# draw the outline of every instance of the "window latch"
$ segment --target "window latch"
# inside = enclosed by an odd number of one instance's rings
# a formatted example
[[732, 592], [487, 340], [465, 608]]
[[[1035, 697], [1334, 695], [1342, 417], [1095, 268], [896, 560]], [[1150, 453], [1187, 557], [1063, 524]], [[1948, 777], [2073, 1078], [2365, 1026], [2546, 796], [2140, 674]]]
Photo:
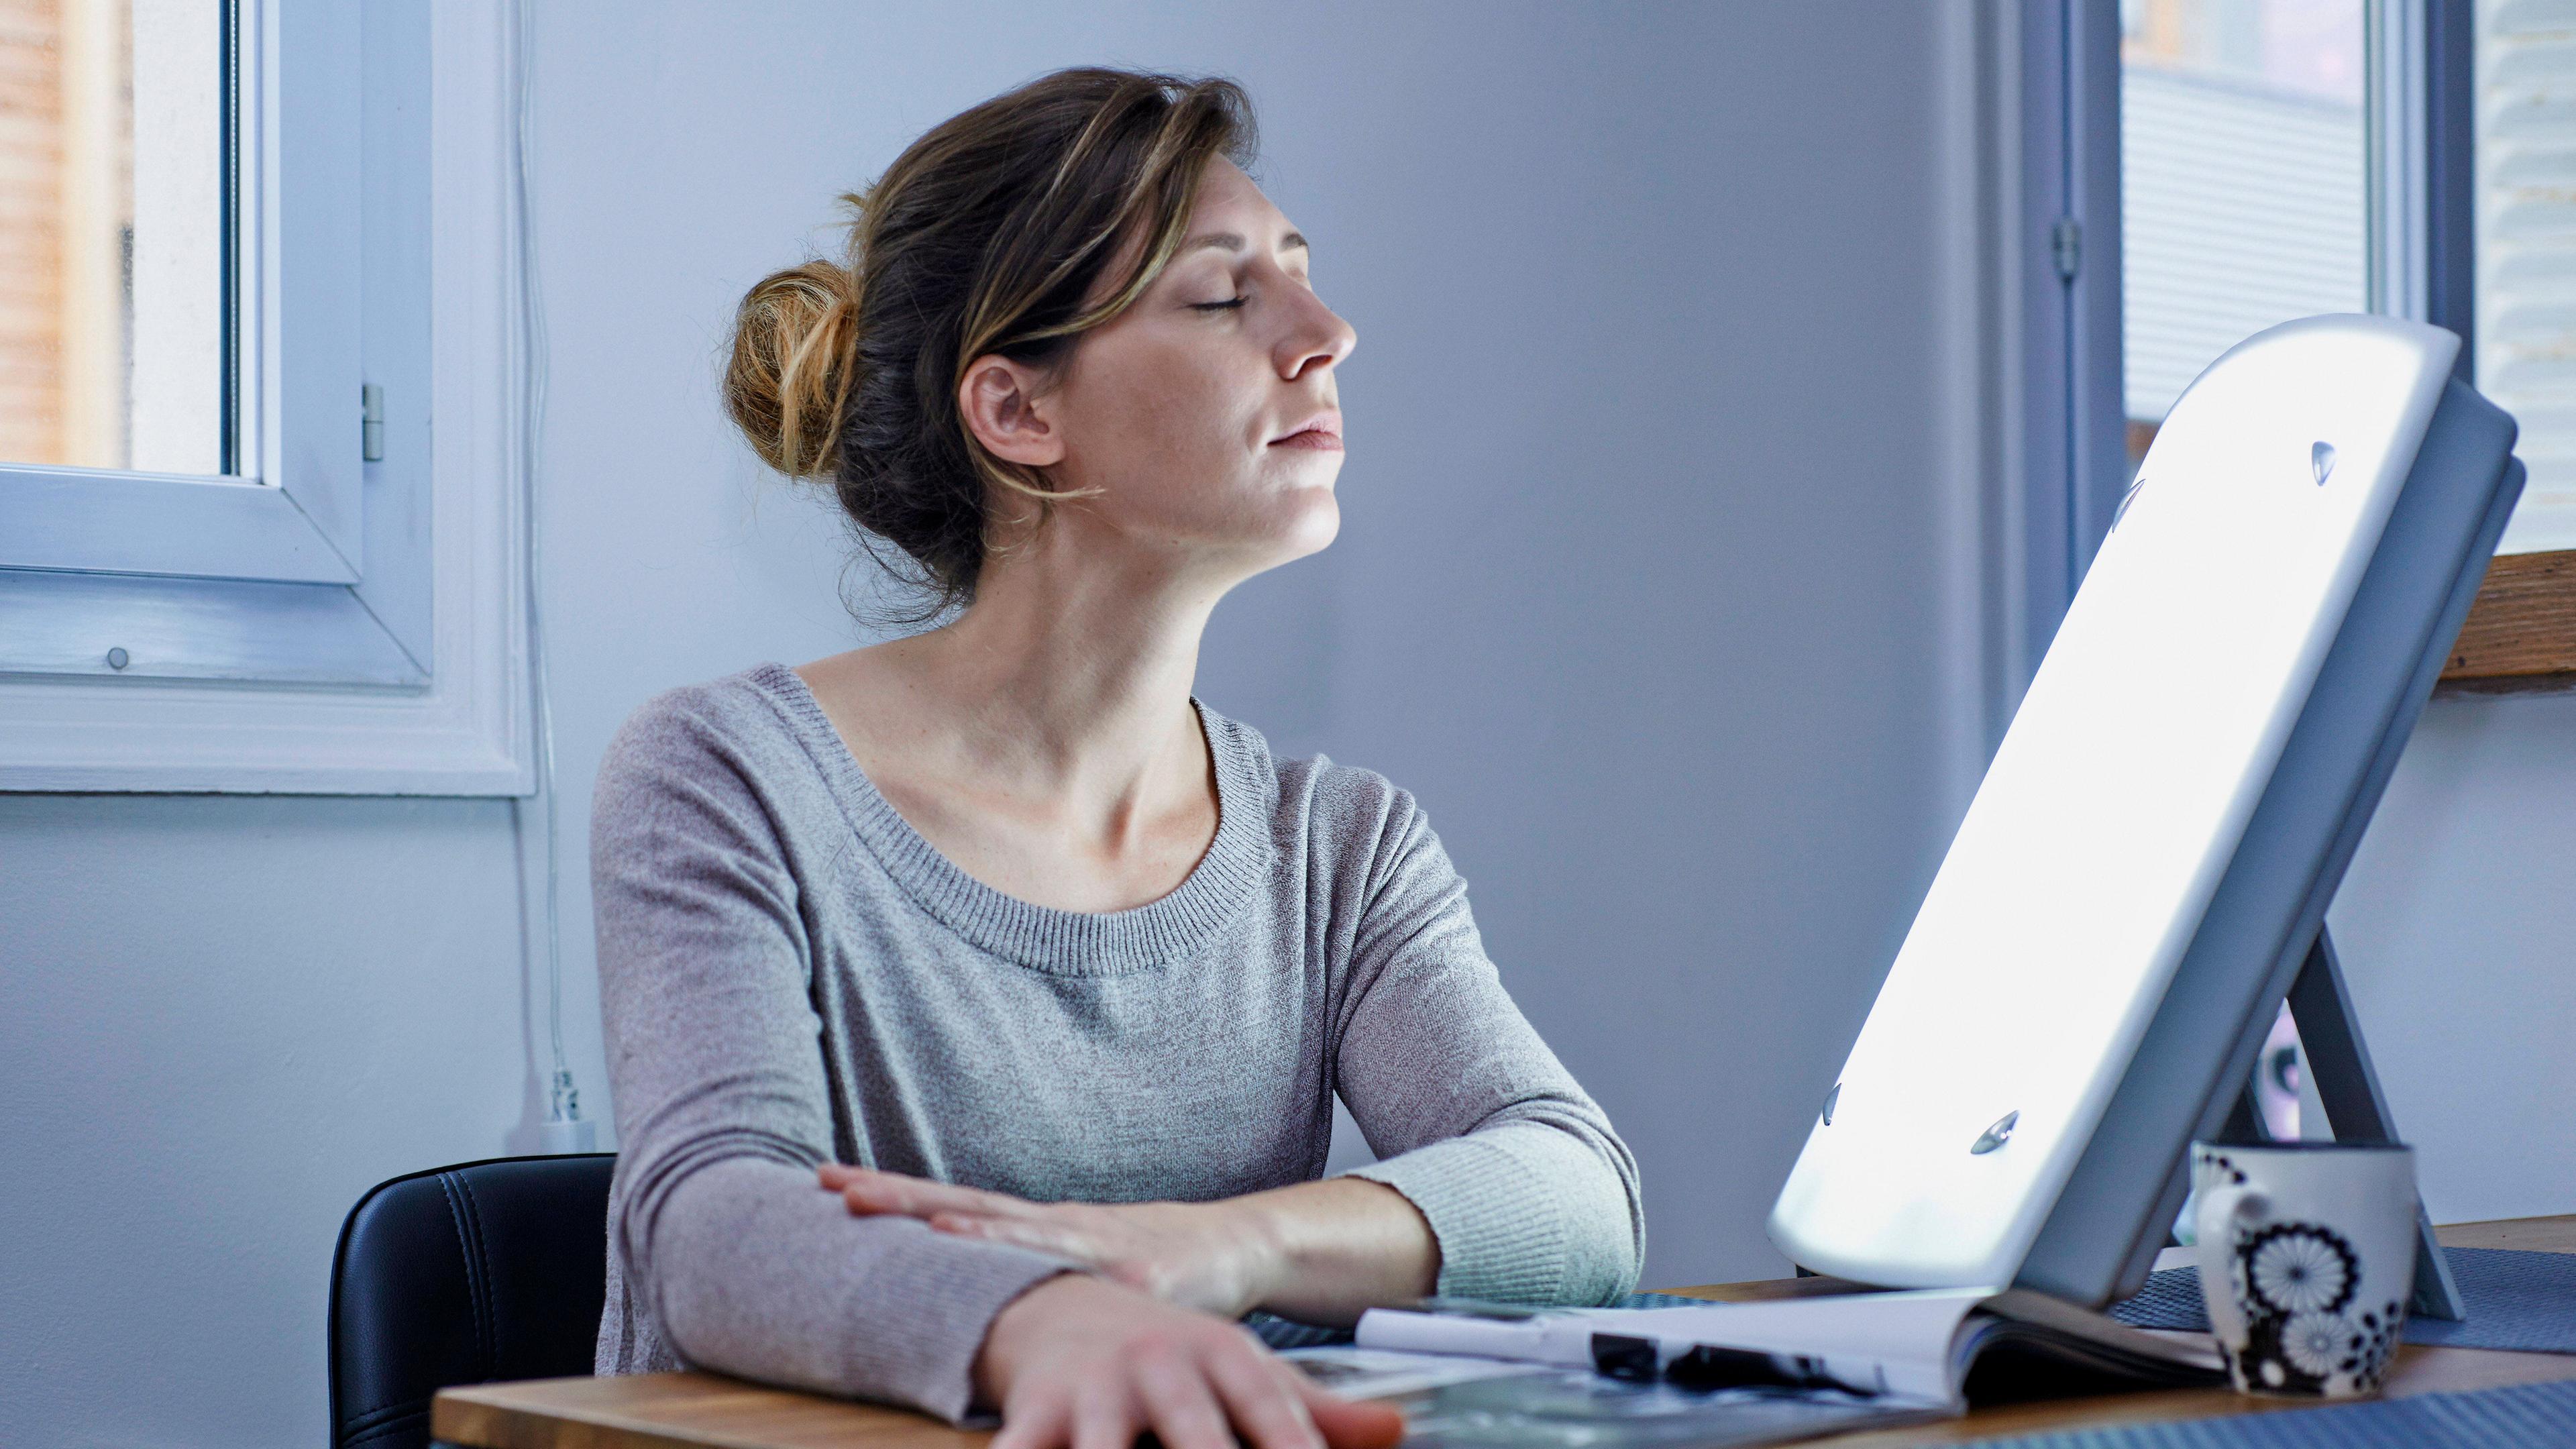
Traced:
[[2063, 283], [2072, 283], [2080, 272], [2082, 232], [2080, 223], [2072, 216], [2060, 216], [2053, 225], [2051, 233], [2051, 254], [2057, 274]]
[[362, 387], [362, 460], [368, 462], [382, 461], [384, 455], [384, 426], [383, 391], [381, 385], [366, 382]]

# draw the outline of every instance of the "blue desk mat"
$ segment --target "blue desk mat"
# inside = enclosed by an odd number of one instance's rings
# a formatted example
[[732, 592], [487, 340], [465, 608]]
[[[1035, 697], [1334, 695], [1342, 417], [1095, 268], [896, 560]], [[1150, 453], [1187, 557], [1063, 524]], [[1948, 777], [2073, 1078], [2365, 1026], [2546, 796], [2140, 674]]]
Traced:
[[[2523, 1351], [2576, 1353], [2576, 1254], [2464, 1248], [2445, 1250], [2468, 1316], [2459, 1323], [2409, 1316], [2403, 1336], [2408, 1343]], [[2143, 1292], [2108, 1309], [2112, 1316], [2136, 1327], [2204, 1331], [2210, 1328], [2195, 1268], [2185, 1266], [2152, 1274]]]
[[[1266, 1344], [1275, 1350], [1348, 1343], [1354, 1338], [1350, 1330], [1323, 1327], [1301, 1323], [1256, 1311], [1243, 1320]], [[1681, 1306], [1707, 1306], [1707, 1300], [1662, 1293], [1642, 1292], [1629, 1295], [1614, 1306], [1629, 1308], [1655, 1308]]]
[[1987, 1449], [2476, 1449], [2512, 1445], [2562, 1445], [2576, 1443], [2576, 1380], [2259, 1413], [2191, 1421], [2056, 1432], [1983, 1442]]
[[[2403, 1337], [2409, 1343], [2539, 1352], [2576, 1353], [2576, 1254], [2457, 1247], [2445, 1251], [2469, 1316], [2459, 1323], [2410, 1316]], [[2135, 1327], [2206, 1332], [2209, 1327], [2195, 1269], [2187, 1266], [2152, 1274], [2141, 1294], [2109, 1307], [2110, 1315]], [[1277, 1349], [1350, 1342], [1349, 1330], [1323, 1328], [1256, 1313], [1245, 1321], [1265, 1342]], [[1704, 1300], [1657, 1293], [1636, 1293], [1618, 1306], [1643, 1308], [1694, 1305]]]

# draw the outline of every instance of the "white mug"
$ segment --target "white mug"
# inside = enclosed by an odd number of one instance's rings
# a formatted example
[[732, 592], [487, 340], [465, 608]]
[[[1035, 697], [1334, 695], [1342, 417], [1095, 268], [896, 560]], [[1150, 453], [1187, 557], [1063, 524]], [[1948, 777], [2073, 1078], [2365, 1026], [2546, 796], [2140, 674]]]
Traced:
[[2374, 1392], [2398, 1343], [2414, 1281], [2418, 1203], [2412, 1150], [2401, 1145], [2294, 1142], [2250, 1144], [2193, 1143], [2198, 1271], [2213, 1330], [2238, 1391], [2342, 1398]]

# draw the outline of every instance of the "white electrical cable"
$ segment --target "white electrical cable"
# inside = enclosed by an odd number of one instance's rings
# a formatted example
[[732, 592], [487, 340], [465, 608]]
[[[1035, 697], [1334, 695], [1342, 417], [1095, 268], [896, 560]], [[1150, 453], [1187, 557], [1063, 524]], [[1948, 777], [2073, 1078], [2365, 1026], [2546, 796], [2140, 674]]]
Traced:
[[559, 838], [555, 746], [549, 663], [542, 605], [543, 516], [537, 483], [547, 395], [549, 353], [540, 288], [529, 181], [531, 148], [533, 11], [523, 0], [510, 0], [512, 47], [511, 104], [511, 218], [517, 250], [517, 310], [521, 395], [518, 463], [523, 507], [524, 575], [537, 772], [534, 802], [514, 801], [514, 822], [524, 826], [524, 809], [531, 804], [542, 811], [544, 876], [543, 915], [551, 1067], [546, 1145], [550, 1151], [588, 1151], [594, 1129], [581, 1118], [577, 1086], [569, 1066], [563, 1031]]

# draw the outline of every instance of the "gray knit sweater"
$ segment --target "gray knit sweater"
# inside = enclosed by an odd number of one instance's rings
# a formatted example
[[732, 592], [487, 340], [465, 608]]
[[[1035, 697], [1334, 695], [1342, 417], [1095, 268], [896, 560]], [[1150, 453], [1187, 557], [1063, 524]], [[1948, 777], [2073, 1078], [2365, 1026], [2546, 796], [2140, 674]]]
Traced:
[[609, 747], [595, 797], [593, 860], [603, 1014], [620, 1149], [611, 1198], [607, 1297], [596, 1360], [603, 1374], [701, 1366], [777, 1383], [910, 1404], [955, 1420], [970, 1409], [972, 1364], [990, 1319], [1019, 1292], [1066, 1265], [1029, 1251], [941, 1236], [908, 1219], [854, 1219], [813, 1177], [824, 1160], [865, 1165], [1049, 1200], [1208, 1200], [1318, 1178], [1337, 1091], [1382, 1161], [1357, 1174], [1395, 1187], [1424, 1213], [1442, 1250], [1441, 1293], [1532, 1302], [1601, 1303], [1632, 1288], [1643, 1247], [1636, 1167], [1607, 1121], [1519, 1014], [1485, 954], [1460, 879], [1412, 798], [1373, 773], [1317, 761], [1275, 762], [1258, 732], [1201, 709], [1218, 785], [1220, 822], [1209, 852], [1171, 895], [1139, 908], [1096, 915], [1035, 907], [983, 885], [937, 853], [873, 787], [797, 674], [770, 665], [652, 700]]

